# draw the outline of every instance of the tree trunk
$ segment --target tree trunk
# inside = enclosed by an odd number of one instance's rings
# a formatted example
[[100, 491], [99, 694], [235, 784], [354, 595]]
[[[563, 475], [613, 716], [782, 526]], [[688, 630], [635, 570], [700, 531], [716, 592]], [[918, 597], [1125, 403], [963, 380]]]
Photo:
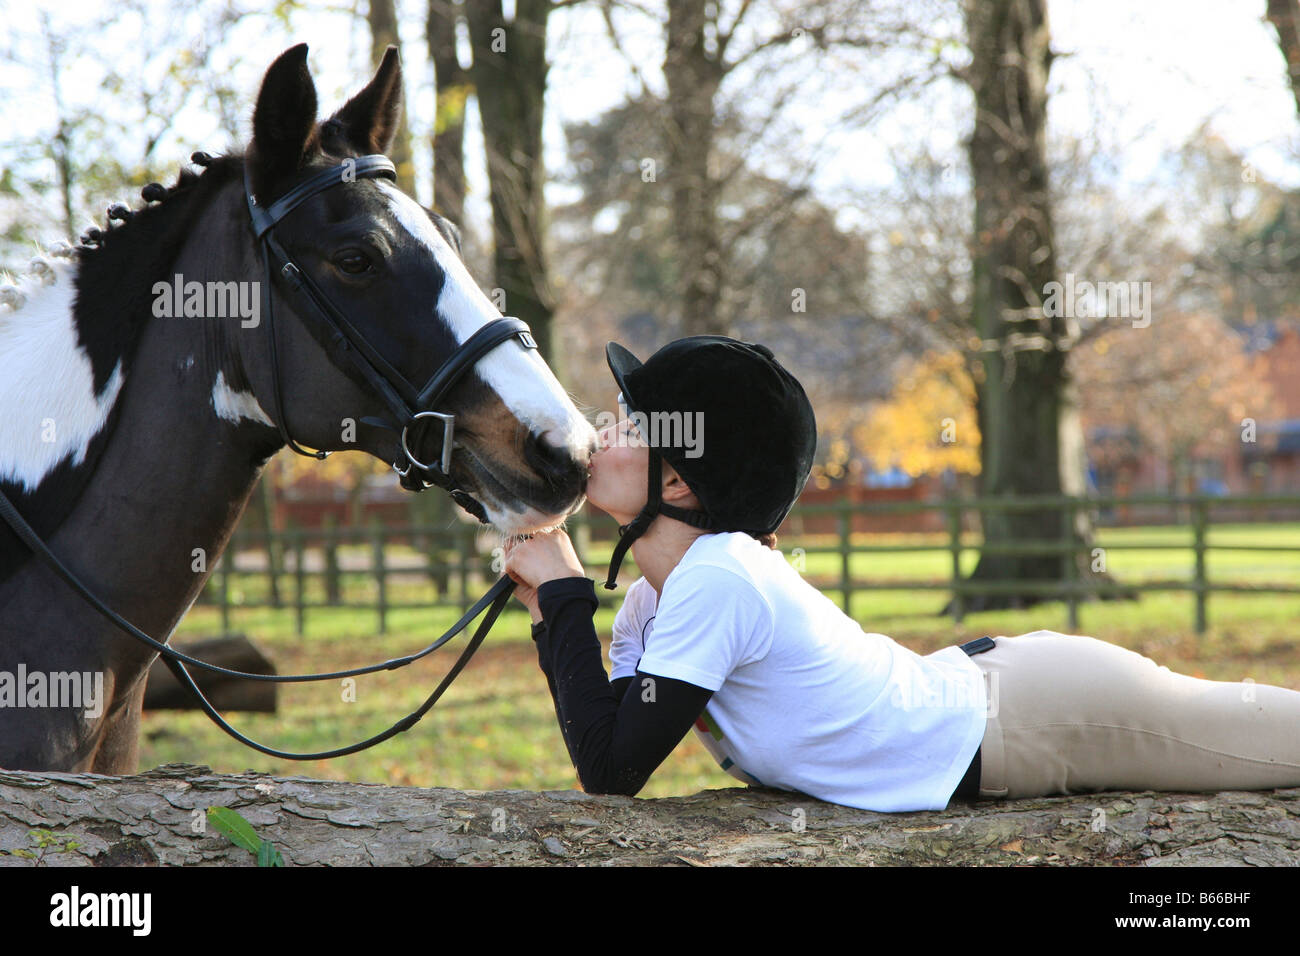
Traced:
[[432, 140], [434, 157], [433, 170], [434, 210], [464, 229], [464, 205], [466, 191], [464, 165], [464, 129], [465, 107], [470, 87], [469, 74], [461, 65], [456, 50], [456, 23], [462, 13], [460, 4], [445, 0], [429, 0], [426, 35], [430, 59], [434, 65], [436, 96], [436, 116]]
[[1290, 84], [1296, 104], [1298, 113], [1300, 113], [1300, 0], [1268, 0], [1266, 15], [1278, 34], [1278, 45], [1286, 61]]
[[[1213, 794], [1111, 793], [1012, 801], [956, 802], [946, 811], [888, 814], [851, 809], [783, 791], [731, 788], [666, 799], [592, 796], [575, 791], [463, 791], [278, 778], [256, 773], [214, 774], [205, 767], [169, 765], [129, 777], [0, 771], [0, 851], [4, 865], [254, 865], [254, 857], [206, 823], [206, 807], [231, 807], [281, 852], [286, 865], [850, 865], [1115, 865], [1184, 866], [1300, 864], [1300, 789]], [[71, 838], [79, 847], [46, 851], [40, 860], [13, 851], [43, 852], [33, 848], [32, 829], [51, 829], [61, 845]]]
[[679, 266], [681, 335], [726, 334], [719, 308], [723, 284], [721, 244], [717, 219], [718, 184], [709, 167], [714, 143], [715, 99], [726, 70], [709, 51], [705, 41], [710, 5], [707, 0], [669, 0], [664, 71], [668, 94], [667, 169], [663, 171], [671, 180], [673, 220]]
[[[370, 0], [367, 18], [371, 35], [372, 57], [372, 66], [377, 68], [389, 44], [400, 49], [395, 0]], [[389, 152], [397, 173], [397, 186], [410, 195], [415, 195], [415, 171], [413, 159], [411, 136], [407, 120], [407, 112], [404, 101], [397, 133]]]
[[493, 220], [495, 278], [505, 297], [504, 313], [522, 318], [530, 326], [544, 358], [559, 375], [553, 325], [555, 302], [545, 250], [544, 169], [542, 151], [542, 126], [548, 67], [546, 60], [546, 32], [551, 0], [516, 0], [514, 20], [506, 22], [500, 0], [464, 0], [473, 53], [472, 77], [478, 100], [486, 148]]
[[[1046, 286], [1057, 274], [1048, 185], [1045, 139], [1048, 73], [1052, 56], [1045, 0], [966, 0], [966, 18], [972, 57], [968, 78], [975, 95], [976, 117], [969, 150], [975, 196], [972, 327], [980, 341], [1001, 343], [1001, 349], [980, 351], [977, 402], [981, 441], [980, 495], [1013, 499], [1025, 495], [1082, 495], [1085, 490], [1083, 438], [1074, 385], [1068, 378], [1065, 352], [1057, 348], [1078, 320], [1069, 316], [1048, 317], [1043, 305]], [[1095, 579], [1090, 563], [1091, 525], [1087, 511], [1079, 511], [1069, 529], [1060, 509], [990, 510], [982, 514], [985, 544], [1001, 545], [1014, 541], [1063, 543], [1069, 534], [1074, 539], [1077, 580]], [[984, 553], [970, 580], [1061, 581], [1067, 573], [1063, 555]], [[965, 599], [967, 610], [1031, 605], [1052, 595], [1008, 594]]]
[[62, 212], [64, 234], [73, 241], [78, 234], [74, 224], [74, 213], [72, 196], [73, 180], [71, 137], [61, 95], [61, 79], [63, 75], [62, 46], [55, 34], [47, 12], [41, 12], [40, 19], [42, 31], [46, 43], [51, 92], [57, 119], [57, 129], [51, 144], [51, 155], [58, 173], [58, 181]]

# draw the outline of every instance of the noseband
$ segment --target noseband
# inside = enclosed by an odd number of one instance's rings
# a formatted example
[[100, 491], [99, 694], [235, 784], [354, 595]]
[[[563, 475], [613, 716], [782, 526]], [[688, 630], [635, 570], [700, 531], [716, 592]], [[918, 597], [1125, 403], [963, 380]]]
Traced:
[[[361, 178], [396, 178], [394, 165], [387, 157], [375, 154], [348, 160], [310, 175], [268, 206], [259, 204], [253, 193], [249, 165], [245, 165], [245, 197], [263, 261], [262, 310], [267, 319], [276, 423], [284, 442], [297, 454], [322, 459], [330, 452], [305, 450], [289, 434], [284, 416], [271, 289], [274, 263], [299, 308], [300, 317], [314, 316], [321, 324], [333, 346], [345, 353], [389, 410], [390, 419], [363, 417], [361, 423], [393, 432], [399, 448], [392, 466], [400, 476], [403, 487], [416, 492], [435, 485], [446, 490], [454, 500], [483, 523], [488, 521], [483, 505], [456, 485], [450, 474], [455, 415], [437, 410], [456, 383], [489, 351], [513, 338], [525, 349], [537, 349], [527, 324], [514, 316], [492, 320], [474, 333], [447, 358], [421, 389], [414, 386], [374, 349], [321, 289], [292, 259], [274, 237], [274, 229], [290, 211], [329, 188]], [[423, 418], [442, 422], [441, 452], [437, 461], [423, 462], [410, 449], [409, 432]]]

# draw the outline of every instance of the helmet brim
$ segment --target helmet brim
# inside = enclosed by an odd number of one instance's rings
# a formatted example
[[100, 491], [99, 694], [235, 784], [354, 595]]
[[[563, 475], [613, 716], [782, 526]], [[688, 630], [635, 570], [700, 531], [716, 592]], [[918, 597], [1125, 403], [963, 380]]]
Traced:
[[608, 342], [606, 348], [607, 363], [623, 397], [623, 401], [630, 410], [640, 410], [639, 402], [629, 389], [627, 382], [628, 375], [642, 368], [642, 362], [638, 359], [627, 349], [615, 342]]

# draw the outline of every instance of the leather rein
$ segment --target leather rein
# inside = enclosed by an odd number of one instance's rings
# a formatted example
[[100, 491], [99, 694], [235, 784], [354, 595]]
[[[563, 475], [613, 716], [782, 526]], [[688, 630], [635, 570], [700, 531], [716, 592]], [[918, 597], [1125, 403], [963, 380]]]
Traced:
[[[107, 606], [51, 551], [4, 494], [0, 492], [0, 517], [41, 561], [104, 618], [126, 634], [158, 653], [183, 687], [195, 695], [203, 712], [229, 736], [267, 755], [288, 760], [315, 760], [343, 756], [365, 750], [411, 728], [434, 706], [480, 646], [507, 603], [516, 584], [504, 575], [448, 630], [418, 653], [344, 671], [297, 675], [254, 674], [225, 668], [194, 658], [152, 638]], [[396, 178], [394, 165], [383, 155], [368, 155], [314, 173], [265, 208], [254, 198], [248, 166], [244, 166], [246, 201], [263, 260], [262, 306], [267, 321], [277, 427], [285, 443], [298, 454], [323, 460], [330, 452], [305, 450], [289, 436], [284, 418], [271, 291], [274, 261], [294, 298], [321, 322], [334, 346], [346, 354], [390, 410], [393, 419], [362, 418], [362, 422], [395, 432], [401, 449], [393, 465], [408, 491], [440, 486], [460, 505], [484, 523], [487, 519], [481, 504], [456, 486], [449, 473], [454, 433], [454, 415], [435, 410], [459, 379], [492, 349], [514, 338], [523, 348], [537, 348], [526, 323], [512, 316], [491, 321], [470, 336], [441, 366], [422, 389], [416, 389], [372, 347], [306, 273], [296, 265], [272, 234], [277, 224], [293, 209], [328, 188], [360, 178]], [[349, 746], [315, 753], [287, 753], [256, 742], [232, 727], [209, 702], [186, 669], [186, 664], [229, 677], [273, 683], [295, 683], [334, 680], [401, 668], [425, 657], [461, 633], [486, 609], [486, 613], [457, 661], [422, 704], [382, 732]], [[431, 418], [443, 423], [442, 449], [438, 461], [422, 462], [410, 450], [408, 433], [420, 420]]]

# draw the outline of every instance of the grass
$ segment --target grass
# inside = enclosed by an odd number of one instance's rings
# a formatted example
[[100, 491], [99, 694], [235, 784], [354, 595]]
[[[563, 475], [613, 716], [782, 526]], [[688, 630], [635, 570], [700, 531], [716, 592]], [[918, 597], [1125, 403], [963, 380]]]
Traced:
[[[152, 712], [143, 720], [140, 767], [178, 761], [206, 764], [221, 772], [253, 769], [285, 775], [477, 790], [509, 788], [565, 789], [577, 786], [530, 637], [526, 611], [506, 611], [478, 654], [439, 703], [414, 729], [365, 753], [328, 761], [290, 762], [264, 756], [227, 737], [198, 712]], [[1207, 634], [1193, 633], [1194, 599], [1190, 593], [1158, 592], [1132, 602], [1096, 602], [1080, 605], [1081, 632], [1139, 651], [1176, 671], [1217, 680], [1251, 680], [1300, 689], [1300, 595], [1211, 594]], [[968, 614], [961, 624], [937, 615], [948, 597], [943, 591], [907, 590], [906, 582], [945, 580], [952, 558], [945, 552], [855, 554], [852, 567], [855, 578], [903, 582], [901, 590], [856, 592], [850, 611], [866, 631], [886, 634], [920, 654], [983, 635], [1014, 635], [1042, 628], [1069, 632], [1065, 605], [1056, 601], [1027, 609]], [[282, 686], [277, 715], [233, 714], [232, 722], [247, 734], [281, 749], [320, 750], [350, 743], [383, 729], [422, 702], [463, 647], [462, 637], [446, 649], [406, 669], [358, 678], [356, 702], [344, 702], [340, 683]], [[232, 628], [247, 633], [284, 673], [354, 667], [420, 648], [458, 617], [456, 608], [427, 607], [389, 611], [387, 634], [376, 634], [376, 612], [351, 608], [310, 610], [307, 637], [295, 635], [293, 609], [236, 608]], [[1108, 570], [1122, 583], [1191, 578], [1193, 562], [1187, 528], [1103, 529], [1097, 543], [1107, 550]], [[669, 796], [740, 784], [720, 770], [691, 733], [652, 778], [642, 795]], [[1293, 585], [1300, 580], [1300, 552], [1222, 552], [1208, 555], [1210, 580]], [[1231, 544], [1296, 546], [1300, 539], [1300, 525], [1214, 525], [1208, 541], [1215, 547]], [[217, 608], [199, 605], [183, 621], [178, 639], [220, 632]], [[838, 578], [838, 555], [805, 554], [806, 576]], [[871, 535], [863, 543], [940, 543], [943, 536]], [[389, 593], [393, 600], [421, 600], [427, 586], [394, 581]], [[596, 629], [607, 649], [614, 610], [606, 606], [596, 614]], [[1122, 549], [1116, 545], [1187, 544], [1188, 550]], [[594, 575], [609, 551], [596, 545], [586, 557]], [[249, 597], [266, 585], [251, 578], [241, 586]], [[963, 570], [974, 567], [976, 551], [963, 554]]]

